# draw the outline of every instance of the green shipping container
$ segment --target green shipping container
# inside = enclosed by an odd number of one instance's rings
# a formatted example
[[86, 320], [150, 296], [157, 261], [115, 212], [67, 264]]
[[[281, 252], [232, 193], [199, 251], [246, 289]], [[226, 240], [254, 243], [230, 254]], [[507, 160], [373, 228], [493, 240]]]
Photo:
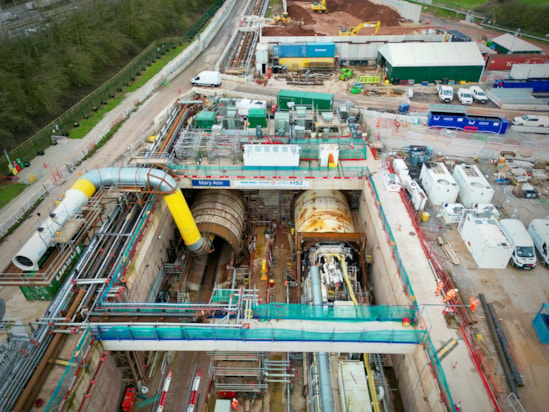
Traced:
[[248, 127], [254, 129], [258, 126], [264, 129], [267, 125], [267, 119], [266, 110], [263, 108], [250, 108], [248, 112]]
[[307, 92], [288, 90], [281, 90], [277, 96], [277, 110], [284, 111], [292, 110], [296, 106], [305, 106], [309, 109], [316, 109], [322, 112], [325, 111], [332, 111], [334, 95], [325, 93]]
[[53, 280], [49, 286], [30, 286], [20, 287], [21, 291], [27, 300], [31, 301], [38, 300], [51, 300], [55, 295], [64, 281], [67, 275], [75, 264], [80, 256], [81, 252], [81, 246], [77, 246], [73, 253], [72, 253]]
[[201, 111], [196, 117], [196, 128], [199, 129], [210, 131], [216, 120], [216, 112], [208, 111]]

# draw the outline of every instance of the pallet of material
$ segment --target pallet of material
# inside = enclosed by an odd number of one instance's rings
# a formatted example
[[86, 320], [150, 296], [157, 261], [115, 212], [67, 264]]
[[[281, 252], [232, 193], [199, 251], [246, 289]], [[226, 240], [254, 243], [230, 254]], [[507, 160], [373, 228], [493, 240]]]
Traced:
[[450, 261], [455, 265], [461, 264], [460, 263], [460, 261], [452, 247], [449, 243], [445, 243], [440, 246]]

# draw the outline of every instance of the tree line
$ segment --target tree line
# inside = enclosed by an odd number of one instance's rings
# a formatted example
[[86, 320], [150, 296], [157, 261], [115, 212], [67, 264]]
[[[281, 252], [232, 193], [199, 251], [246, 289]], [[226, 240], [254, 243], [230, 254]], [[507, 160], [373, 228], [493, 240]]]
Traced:
[[531, 4], [516, 0], [497, 0], [485, 4], [477, 8], [476, 10], [488, 16], [488, 20], [494, 22], [498, 26], [513, 30], [520, 28], [524, 31], [533, 34], [544, 36], [549, 33], [549, 5], [545, 4]]
[[182, 36], [210, 6], [215, 0], [95, 0], [54, 21], [44, 20], [36, 31], [27, 30], [25, 35], [10, 37], [5, 36], [0, 42], [0, 149], [9, 151], [24, 141], [35, 132], [65, 111], [123, 67], [154, 40], [170, 36]]

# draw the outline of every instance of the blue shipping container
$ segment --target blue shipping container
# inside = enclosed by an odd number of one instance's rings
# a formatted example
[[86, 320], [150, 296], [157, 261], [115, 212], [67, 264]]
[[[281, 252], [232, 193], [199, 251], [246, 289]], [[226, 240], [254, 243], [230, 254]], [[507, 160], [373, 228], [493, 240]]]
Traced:
[[278, 47], [278, 57], [282, 58], [291, 57], [306, 57], [307, 47], [306, 49], [306, 44], [302, 43], [298, 43], [296, 44], [280, 44]]
[[447, 113], [439, 111], [435, 112], [430, 112], [427, 123], [429, 127], [440, 128], [457, 129], [470, 132], [489, 133], [505, 134], [508, 127], [508, 121], [504, 118], [493, 116], [479, 116], [456, 113]]
[[308, 42], [306, 49], [307, 57], [335, 57], [335, 43], [331, 42]]
[[528, 79], [524, 80], [512, 79], [503, 79], [505, 80], [498, 79], [493, 83], [493, 88], [532, 88], [534, 93], [541, 92], [549, 92], [549, 79]]

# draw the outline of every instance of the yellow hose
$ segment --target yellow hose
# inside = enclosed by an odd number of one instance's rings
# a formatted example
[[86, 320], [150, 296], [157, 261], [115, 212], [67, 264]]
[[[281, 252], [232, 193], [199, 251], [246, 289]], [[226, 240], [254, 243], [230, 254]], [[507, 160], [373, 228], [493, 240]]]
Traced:
[[181, 191], [179, 190], [171, 194], [164, 196], [165, 201], [181, 234], [186, 245], [191, 246], [198, 242], [201, 238], [201, 235], [185, 199]]
[[[379, 403], [377, 399], [377, 394], [374, 379], [374, 377], [369, 364], [369, 357], [368, 353], [363, 353], [363, 360], [364, 366], [366, 370], [371, 399], [373, 406], [374, 412], [379, 412]], [[350, 296], [355, 306], [359, 306], [358, 301], [355, 296], [352, 287], [348, 274], [345, 260], [344, 256], [340, 255], [333, 255], [338, 259], [342, 267], [345, 281], [347, 285]]]

